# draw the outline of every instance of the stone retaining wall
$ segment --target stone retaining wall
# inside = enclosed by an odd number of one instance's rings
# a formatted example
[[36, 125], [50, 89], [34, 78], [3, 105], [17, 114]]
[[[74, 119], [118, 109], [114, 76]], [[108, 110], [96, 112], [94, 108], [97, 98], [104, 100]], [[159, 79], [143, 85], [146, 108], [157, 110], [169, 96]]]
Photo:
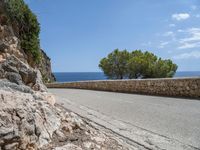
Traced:
[[93, 81], [72, 82], [60, 83], [55, 83], [47, 84], [48, 89], [49, 88], [72, 88], [83, 89], [96, 90], [107, 91], [118, 92], [133, 93], [150, 95], [167, 96], [178, 97], [182, 97], [195, 98], [200, 99], [200, 78], [174, 78], [172, 79], [151, 79], [131, 80], [113, 80]]

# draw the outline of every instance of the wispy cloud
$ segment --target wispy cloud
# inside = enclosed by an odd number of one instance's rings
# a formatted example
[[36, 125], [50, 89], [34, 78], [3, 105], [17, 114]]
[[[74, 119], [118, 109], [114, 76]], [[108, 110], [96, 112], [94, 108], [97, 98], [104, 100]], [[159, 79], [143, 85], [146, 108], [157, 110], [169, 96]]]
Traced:
[[186, 13], [176, 13], [178, 14], [173, 14], [172, 17], [172, 19], [179, 21], [185, 20], [190, 18], [190, 14]]
[[175, 35], [173, 31], [170, 31], [166, 32], [162, 35], [167, 37], [170, 36], [174, 36]]
[[[176, 34], [173, 31], [169, 31], [162, 34], [162, 36], [167, 37], [167, 38], [170, 38], [170, 40], [172, 40], [172, 41], [176, 41]], [[169, 40], [169, 39], [168, 40]]]
[[180, 29], [178, 29], [177, 32], [182, 33], [180, 32], [184, 32], [184, 30]]
[[183, 53], [173, 57], [173, 59], [178, 59], [176, 60], [185, 59], [199, 59], [200, 57], [200, 51], [191, 51], [193, 52]]
[[181, 31], [186, 33], [188, 37], [180, 39], [179, 42], [180, 46], [177, 48], [181, 49], [194, 48], [200, 47], [200, 28], [191, 28], [185, 31]]
[[161, 42], [159, 46], [159, 48], [163, 48], [170, 43], [166, 41], [165, 42]]
[[195, 42], [197, 43], [184, 43], [177, 48], [181, 49], [188, 49], [200, 47], [200, 42]]

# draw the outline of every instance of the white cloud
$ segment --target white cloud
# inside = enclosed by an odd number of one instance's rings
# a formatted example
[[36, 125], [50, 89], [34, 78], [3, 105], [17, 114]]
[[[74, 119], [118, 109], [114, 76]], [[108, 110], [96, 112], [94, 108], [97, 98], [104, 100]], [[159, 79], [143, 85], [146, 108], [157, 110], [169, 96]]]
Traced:
[[190, 14], [186, 13], [180, 13], [178, 14], [174, 14], [172, 15], [172, 19], [179, 21], [189, 19], [190, 18]]
[[164, 35], [161, 36], [167, 37], [174, 41], [176, 41], [176, 35], [173, 31], [169, 31], [162, 34]]
[[163, 48], [170, 43], [166, 41], [167, 42], [161, 42], [159, 46], [159, 48]]
[[174, 32], [170, 31], [166, 32], [162, 35], [167, 37], [170, 36], [174, 36], [175, 35]]
[[178, 29], [177, 32], [184, 32], [184, 30], [180, 29]]
[[177, 48], [181, 49], [194, 48], [200, 47], [200, 28], [191, 28], [185, 31], [181, 31], [186, 33], [188, 37], [180, 39], [179, 42], [180, 46]]
[[177, 48], [181, 49], [188, 49], [200, 47], [200, 42], [196, 42], [198, 43], [184, 43]]
[[190, 37], [182, 39], [182, 42], [187, 42], [200, 41], [200, 28], [191, 28], [186, 31], [190, 36]]
[[169, 24], [169, 27], [175, 27], [177, 25], [173, 24]]
[[193, 52], [183, 53], [173, 57], [173, 59], [179, 59], [177, 60], [184, 59], [199, 59], [200, 57], [200, 51], [191, 51]]

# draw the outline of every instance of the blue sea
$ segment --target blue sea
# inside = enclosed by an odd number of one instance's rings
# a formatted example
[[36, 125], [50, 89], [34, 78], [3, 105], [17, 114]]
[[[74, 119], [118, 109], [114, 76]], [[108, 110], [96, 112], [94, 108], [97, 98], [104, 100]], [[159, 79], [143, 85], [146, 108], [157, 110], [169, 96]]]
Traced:
[[[95, 80], [103, 80], [107, 79], [105, 75], [101, 72], [58, 72], [54, 73], [54, 74], [56, 78], [57, 82], [67, 82], [78, 81]], [[177, 72], [175, 76], [176, 77], [200, 77], [200, 71], [183, 71], [181, 72]]]

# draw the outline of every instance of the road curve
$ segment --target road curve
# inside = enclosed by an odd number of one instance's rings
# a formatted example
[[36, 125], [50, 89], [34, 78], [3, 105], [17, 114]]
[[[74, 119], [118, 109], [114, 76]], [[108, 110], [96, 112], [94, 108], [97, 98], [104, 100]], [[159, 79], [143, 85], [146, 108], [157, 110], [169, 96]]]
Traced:
[[[49, 89], [49, 91], [59, 97], [65, 98], [76, 104], [81, 105], [101, 113], [105, 115], [116, 119], [125, 123], [133, 125], [162, 136], [177, 140], [181, 142], [195, 147], [200, 150], [200, 101], [198, 100], [181, 99], [177, 98], [172, 98], [152, 96], [139, 95], [133, 94], [127, 94], [110, 92], [94, 91], [89, 90], [69, 89]], [[58, 100], [58, 104], [63, 102]]]

